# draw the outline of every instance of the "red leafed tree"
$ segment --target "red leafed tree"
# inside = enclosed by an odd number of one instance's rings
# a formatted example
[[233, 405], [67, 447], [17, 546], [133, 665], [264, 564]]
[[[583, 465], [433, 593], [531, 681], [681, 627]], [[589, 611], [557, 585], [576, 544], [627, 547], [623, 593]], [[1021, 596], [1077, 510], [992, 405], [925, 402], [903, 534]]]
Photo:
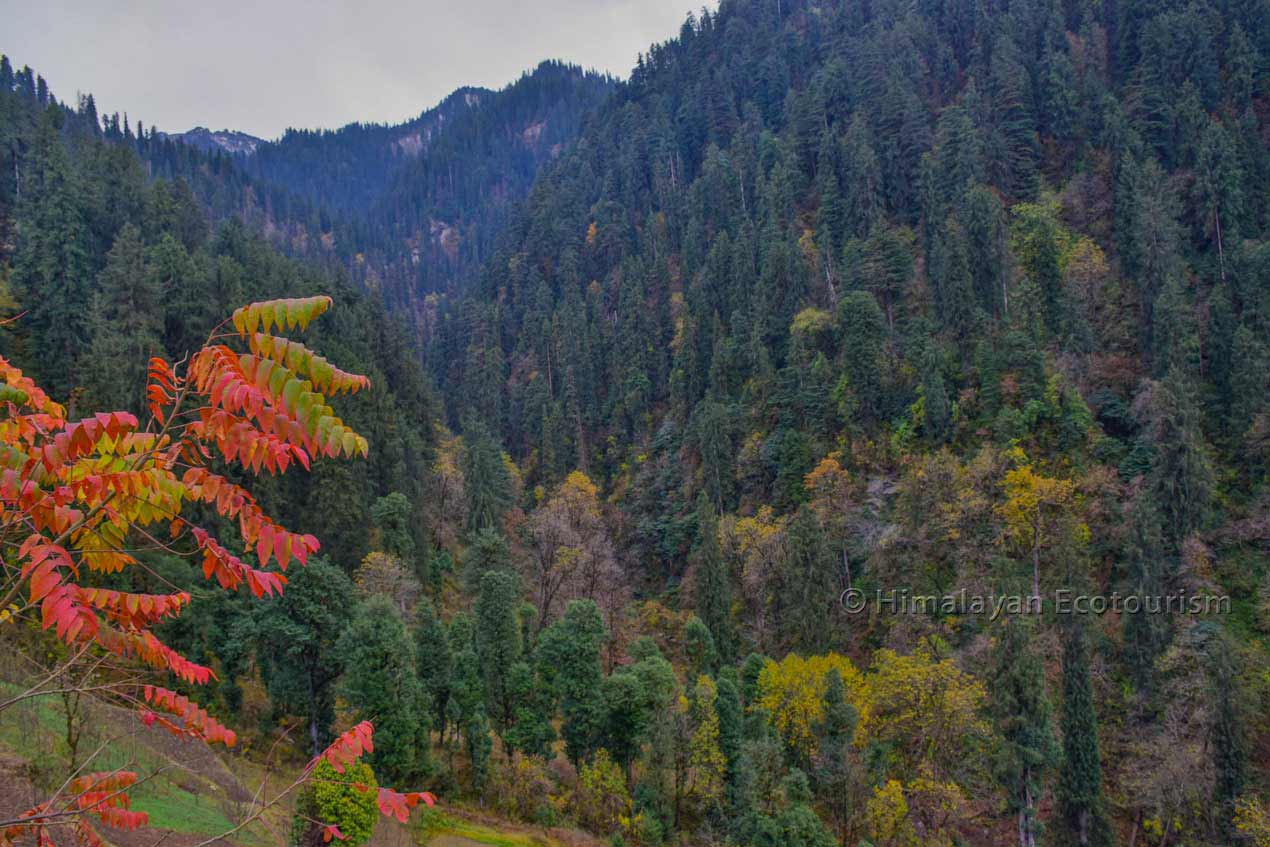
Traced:
[[[332, 305], [329, 296], [255, 303], [237, 310], [181, 368], [158, 358], [149, 361], [148, 420], [144, 426], [128, 411], [105, 413], [74, 421], [30, 379], [0, 356], [0, 540], [3, 544], [0, 607], [5, 618], [28, 618], [64, 644], [73, 661], [113, 659], [147, 669], [150, 680], [124, 673], [92, 688], [94, 696], [134, 709], [140, 722], [207, 744], [235, 745], [236, 735], [188, 698], [162, 685], [168, 676], [192, 685], [206, 684], [215, 674], [162, 643], [151, 628], [179, 614], [191, 599], [187, 593], [135, 594], [93, 585], [102, 577], [139, 564], [133, 553], [148, 546], [197, 558], [205, 578], [226, 591], [244, 587], [259, 599], [283, 593], [289, 564], [304, 565], [319, 546], [316, 537], [290, 532], [265, 513], [248, 490], [214, 471], [217, 465], [237, 466], [254, 475], [285, 473], [297, 464], [307, 469], [312, 459], [367, 456], [368, 442], [337, 418], [326, 397], [369, 389], [368, 378], [342, 371], [297, 342], [270, 333], [304, 328]], [[134, 829], [148, 823], [146, 814], [130, 809], [129, 790], [140, 778], [133, 771], [86, 772], [86, 762], [51, 796], [12, 820], [0, 820], [0, 844], [29, 836], [44, 847], [61, 831], [90, 846], [102, 843], [95, 827]], [[344, 733], [271, 803], [302, 784], [322, 757], [339, 771], [373, 747], [373, 726], [367, 721]], [[188, 518], [190, 504], [204, 504], [236, 524], [244, 548], [235, 552]], [[430, 794], [379, 788], [380, 811], [403, 820], [413, 805], [434, 801]], [[0, 707], [47, 694], [51, 674]], [[238, 828], [259, 817], [263, 802]]]

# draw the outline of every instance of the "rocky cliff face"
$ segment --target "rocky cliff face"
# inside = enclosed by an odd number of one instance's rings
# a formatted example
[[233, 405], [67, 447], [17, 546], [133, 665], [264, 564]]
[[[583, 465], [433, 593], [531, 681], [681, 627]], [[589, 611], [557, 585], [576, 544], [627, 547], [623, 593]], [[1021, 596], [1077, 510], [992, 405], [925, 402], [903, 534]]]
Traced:
[[242, 132], [225, 129], [214, 131], [200, 126], [185, 132], [168, 136], [205, 151], [214, 151], [218, 149], [234, 155], [252, 155], [260, 144], [266, 143], [261, 139]]

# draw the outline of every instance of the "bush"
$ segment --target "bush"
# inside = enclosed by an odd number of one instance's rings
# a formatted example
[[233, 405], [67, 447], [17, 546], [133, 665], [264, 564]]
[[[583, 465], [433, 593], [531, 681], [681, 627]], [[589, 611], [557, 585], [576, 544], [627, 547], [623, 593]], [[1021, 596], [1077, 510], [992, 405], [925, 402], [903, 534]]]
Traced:
[[312, 779], [298, 798], [292, 826], [290, 844], [294, 847], [324, 847], [323, 831], [327, 825], [335, 825], [345, 837], [340, 843], [344, 847], [358, 847], [369, 840], [373, 832], [378, 812], [376, 798], [377, 783], [373, 772], [367, 764], [359, 762], [346, 766], [342, 775], [326, 760], [322, 759], [313, 770]]

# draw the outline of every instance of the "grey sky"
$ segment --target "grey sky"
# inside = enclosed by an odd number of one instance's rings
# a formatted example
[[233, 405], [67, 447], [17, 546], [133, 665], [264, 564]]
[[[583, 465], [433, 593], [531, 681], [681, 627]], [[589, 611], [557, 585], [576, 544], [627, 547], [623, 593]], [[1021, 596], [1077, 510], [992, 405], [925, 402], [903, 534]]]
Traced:
[[272, 139], [288, 127], [336, 127], [355, 120], [396, 122], [414, 116], [463, 84], [500, 88], [543, 59], [557, 58], [626, 77], [639, 52], [676, 34], [688, 10], [701, 7], [701, 0], [449, 0], [330, 2], [303, 0], [195, 2], [188, 0], [0, 0], [0, 49], [16, 66], [29, 65], [41, 73], [59, 98], [72, 101], [76, 92], [93, 93], [102, 112], [120, 111], [171, 132], [198, 126], [237, 129]]

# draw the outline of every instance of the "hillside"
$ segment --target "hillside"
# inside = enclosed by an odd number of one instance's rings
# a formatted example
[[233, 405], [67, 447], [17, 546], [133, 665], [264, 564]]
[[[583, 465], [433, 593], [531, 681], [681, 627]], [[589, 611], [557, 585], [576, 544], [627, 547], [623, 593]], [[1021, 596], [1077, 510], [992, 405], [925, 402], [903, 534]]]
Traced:
[[[356, 784], [425, 787], [462, 821], [421, 811], [409, 839], [449, 845], [538, 837], [623, 844], [818, 847], [1270, 844], [1270, 133], [1270, 18], [1261, 2], [986, 3], [726, 0], [647, 52], [623, 82], [548, 62], [498, 92], [466, 88], [409, 123], [290, 133], [246, 156], [204, 151], [55, 98], [35, 73], [0, 60], [0, 302], [0, 354], [82, 413], [145, 406], [146, 357], [158, 354], [179, 370], [215, 323], [249, 300], [210, 385], [206, 416], [270, 446], [265, 467], [224, 437], [201, 455], [288, 527], [318, 536], [321, 552], [290, 571], [229, 494], [187, 507], [260, 568], [251, 592], [176, 544], [154, 543], [149, 510], [102, 538], [119, 572], [99, 572], [90, 538], [69, 554], [84, 585], [125, 593], [91, 620], [112, 624], [136, 593], [190, 592], [181, 614], [140, 624], [209, 673], [196, 680], [172, 657], [132, 675], [102, 643], [72, 653], [80, 628], [40, 619], [29, 557], [96, 495], [58, 450], [116, 450], [115, 438], [43, 449], [45, 418], [16, 412], [36, 396], [8, 370], [6, 594], [33, 602], [1, 611], [0, 641], [21, 665], [6, 682], [82, 677], [126, 710], [138, 684], [171, 684], [240, 733], [249, 768], [277, 748], [295, 768], [375, 726], [357, 773], [311, 779], [292, 836], [317, 846], [336, 816], [355, 847], [375, 829]], [[50, 770], [77, 761], [70, 731], [51, 743]], [[275, 476], [279, 443], [315, 462]], [[258, 337], [262, 330], [304, 334], [303, 350]]]

